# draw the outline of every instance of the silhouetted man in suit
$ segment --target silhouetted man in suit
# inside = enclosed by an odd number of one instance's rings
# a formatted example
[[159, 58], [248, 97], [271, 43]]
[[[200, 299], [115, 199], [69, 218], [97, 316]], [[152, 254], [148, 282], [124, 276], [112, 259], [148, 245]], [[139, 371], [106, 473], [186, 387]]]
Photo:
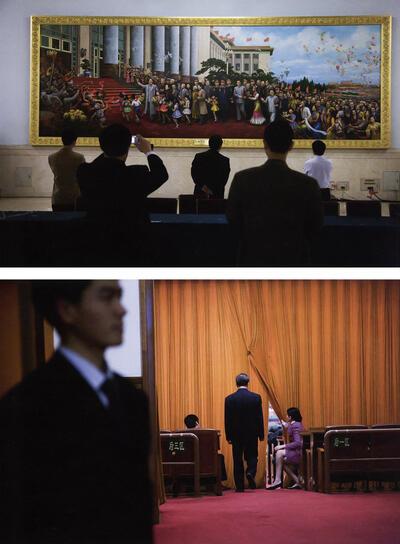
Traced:
[[220, 152], [223, 142], [222, 137], [218, 135], [214, 135], [209, 138], [209, 150], [201, 153], [197, 153], [192, 163], [191, 172], [192, 178], [195, 184], [194, 195], [200, 198], [211, 198], [224, 199], [224, 189], [229, 177], [230, 169], [230, 162], [228, 157], [223, 156]]
[[239, 245], [237, 264], [244, 266], [297, 266], [309, 264], [310, 259], [310, 241], [322, 227], [323, 215], [320, 188], [315, 179], [289, 168], [286, 162], [287, 156], [293, 145], [293, 130], [285, 119], [279, 119], [266, 126], [264, 134], [264, 146], [268, 159], [263, 165], [240, 171], [235, 175], [230, 189], [226, 213]]
[[150, 142], [139, 135], [137, 137], [136, 148], [147, 157], [149, 166], [141, 165], [125, 165], [132, 140], [130, 130], [123, 125], [115, 124], [107, 127], [102, 131], [99, 137], [100, 146], [103, 152], [91, 163], [83, 163], [78, 169], [77, 176], [82, 198], [82, 206], [90, 213], [105, 217], [111, 215], [115, 215], [118, 221], [125, 220], [138, 224], [148, 221], [148, 214], [146, 208], [146, 197], [168, 180], [168, 173], [161, 159], [152, 149]]
[[122, 343], [124, 308], [120, 303], [121, 289], [117, 281], [95, 281], [63, 281], [37, 282], [33, 287], [36, 306], [61, 335], [61, 344], [49, 362], [27, 376], [0, 400], [0, 492], [7, 503], [2, 502], [0, 531], [6, 531], [1, 543], [70, 544], [152, 543], [152, 495], [148, 472], [148, 461], [150, 436], [147, 398], [144, 393], [108, 368], [104, 358], [105, 349]]
[[258, 456], [258, 439], [263, 442], [264, 438], [264, 428], [261, 395], [248, 391], [249, 376], [243, 373], [236, 376], [237, 391], [225, 398], [225, 432], [228, 443], [232, 444], [232, 448], [234, 467], [234, 476], [236, 492], [244, 492], [244, 471], [243, 456], [247, 464], [246, 475], [250, 489], [256, 489], [255, 479], [257, 470]]
[[[90, 261], [86, 264], [108, 266], [145, 265], [156, 264], [151, 261], [153, 253], [151, 242], [146, 197], [168, 180], [168, 173], [160, 157], [152, 150], [150, 142], [138, 135], [136, 144], [136, 148], [147, 157], [148, 165], [125, 165], [131, 144], [131, 134], [128, 128], [122, 125], [117, 124], [106, 127], [100, 134], [99, 141], [103, 153], [92, 162], [83, 164], [78, 168], [77, 177], [81, 193], [80, 209], [88, 211], [89, 226], [86, 254], [93, 253], [97, 258], [96, 262]], [[83, 265], [88, 258], [83, 254]]]

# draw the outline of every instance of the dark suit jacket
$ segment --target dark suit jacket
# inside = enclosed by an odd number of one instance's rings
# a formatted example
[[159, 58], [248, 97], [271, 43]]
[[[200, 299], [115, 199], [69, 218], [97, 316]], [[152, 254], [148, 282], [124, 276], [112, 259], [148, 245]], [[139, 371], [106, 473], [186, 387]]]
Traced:
[[264, 440], [264, 428], [261, 396], [248, 390], [247, 388], [238, 388], [236, 392], [230, 395], [225, 398], [225, 431], [227, 441], [234, 442], [246, 442], [252, 439]]
[[263, 165], [238, 172], [233, 179], [228, 198], [227, 216], [239, 240], [239, 252], [238, 263], [242, 265], [255, 266], [290, 266], [307, 264], [309, 256], [309, 241], [322, 228], [323, 216], [320, 189], [315, 179], [290, 169], [285, 162], [278, 160], [269, 160]]
[[194, 195], [205, 196], [205, 194], [201, 189], [204, 184], [213, 191], [212, 198], [224, 198], [224, 189], [229, 177], [230, 169], [230, 159], [222, 155], [218, 151], [208, 150], [208, 151], [196, 154], [191, 166], [191, 175], [195, 185]]
[[146, 197], [168, 180], [168, 173], [161, 159], [155, 153], [148, 156], [149, 169], [146, 165], [135, 165], [127, 166], [123, 161], [112, 158], [106, 158], [103, 153], [91, 163], [84, 163], [78, 168], [77, 177], [82, 199], [81, 208], [87, 210], [91, 216], [95, 216], [105, 218], [110, 215], [118, 216], [120, 221], [124, 220], [135, 223], [145, 223], [149, 221], [146, 206]]
[[148, 543], [152, 541], [151, 530], [152, 497], [148, 474], [149, 434], [148, 406], [146, 396], [121, 377], [116, 377], [123, 415], [116, 422], [98, 399], [97, 395], [70, 363], [57, 352], [50, 362], [28, 376], [0, 401], [0, 489], [7, 506], [2, 503], [2, 525], [0, 529], [8, 534], [0, 542], [72, 544], [127, 543]]

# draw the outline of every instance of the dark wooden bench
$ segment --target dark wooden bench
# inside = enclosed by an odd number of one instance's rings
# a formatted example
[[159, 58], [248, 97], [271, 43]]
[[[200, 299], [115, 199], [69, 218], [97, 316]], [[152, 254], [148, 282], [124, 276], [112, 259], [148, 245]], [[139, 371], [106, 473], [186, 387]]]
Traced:
[[[188, 430], [180, 430], [173, 433], [160, 433], [163, 470], [165, 479], [179, 484], [180, 481], [193, 481], [195, 468], [195, 446], [192, 445], [192, 441], [186, 441], [187, 436], [196, 436], [198, 443], [198, 459], [199, 485], [204, 484], [208, 484], [212, 485], [216, 495], [222, 495], [221, 471], [221, 463], [218, 455], [220, 447], [219, 438], [220, 434], [218, 430], [212, 429], [192, 429]], [[171, 445], [171, 441], [179, 443], [177, 445]]]
[[[323, 445], [324, 438], [323, 436], [321, 447], [317, 447], [316, 457], [317, 459], [316, 465], [317, 475], [316, 484], [315, 486], [317, 491], [324, 492], [325, 488], [325, 451]], [[366, 425], [335, 425], [325, 427], [325, 432], [332, 430], [366, 429], [369, 427]], [[353, 490], [355, 487], [355, 481], [352, 481]]]
[[324, 492], [330, 492], [332, 482], [365, 481], [367, 490], [369, 481], [397, 482], [400, 478], [400, 428], [369, 428], [367, 429], [351, 429], [331, 430], [325, 433], [324, 440], [324, 463], [325, 467]]
[[193, 483], [194, 495], [199, 497], [200, 493], [200, 474], [199, 451], [199, 438], [193, 433], [160, 433], [162, 463], [164, 479], [170, 478], [174, 481], [181, 473], [188, 475], [192, 478]]
[[305, 484], [305, 489], [311, 491], [315, 490], [319, 491], [323, 491], [324, 471], [324, 452], [323, 447], [325, 434], [328, 430], [346, 428], [368, 428], [364, 425], [334, 425], [336, 426], [331, 426], [312, 428], [308, 431], [304, 431], [301, 433], [303, 440], [303, 445], [302, 464], [303, 476]]

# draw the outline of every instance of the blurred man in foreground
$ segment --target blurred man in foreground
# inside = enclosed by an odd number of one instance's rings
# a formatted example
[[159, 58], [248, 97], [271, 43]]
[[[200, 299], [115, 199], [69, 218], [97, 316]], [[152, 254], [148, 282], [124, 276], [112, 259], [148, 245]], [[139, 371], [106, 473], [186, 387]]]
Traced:
[[2, 523], [1, 531], [5, 531], [4, 543], [71, 544], [128, 543], [147, 544], [152, 542], [152, 495], [148, 472], [150, 437], [147, 397], [127, 381], [110, 370], [104, 358], [106, 348], [121, 344], [123, 336], [123, 318], [126, 312], [121, 303], [121, 289], [117, 281], [59, 281], [33, 282], [34, 303], [37, 309], [60, 334], [61, 344], [49, 362], [27, 376], [0, 400], [0, 467]]

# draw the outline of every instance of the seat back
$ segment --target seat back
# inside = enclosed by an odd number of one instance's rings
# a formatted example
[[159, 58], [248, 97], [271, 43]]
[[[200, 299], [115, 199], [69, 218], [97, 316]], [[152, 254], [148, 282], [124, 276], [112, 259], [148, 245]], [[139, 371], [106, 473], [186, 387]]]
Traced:
[[159, 198], [154, 197], [148, 198], [146, 200], [147, 211], [150, 213], [156, 213], [177, 214], [177, 207], [178, 203], [176, 198]]
[[[182, 430], [176, 431], [182, 435], [186, 433], [194, 434], [198, 437], [199, 443], [199, 461], [200, 477], [216, 476], [218, 474], [220, 465], [218, 460], [219, 442], [219, 431], [214, 429], [191, 429], [187, 430]], [[179, 467], [178, 474], [183, 475], [189, 473], [183, 467]]]
[[378, 201], [348, 201], [346, 204], [347, 216], [362, 217], [381, 217], [381, 203]]
[[186, 433], [184, 434], [175, 432], [171, 433], [167, 432], [160, 432], [162, 460], [164, 462], [172, 462], [176, 463], [181, 462], [192, 462], [194, 458], [195, 444], [199, 440], [193, 439], [193, 435]]
[[189, 470], [189, 475], [193, 480], [194, 496], [200, 496], [199, 445], [198, 437], [194, 434], [189, 432], [187, 433], [172, 433], [164, 434], [160, 433], [161, 448], [162, 462], [164, 477], [176, 480], [178, 470]]
[[390, 216], [400, 218], [400, 203], [389, 203], [389, 208]]
[[396, 424], [376, 424], [371, 426], [372, 429], [381, 429], [400, 428], [400, 423]]
[[371, 461], [369, 475], [369, 480], [384, 481], [400, 481], [400, 428], [392, 428], [378, 429], [376, 428], [371, 431]]
[[197, 212], [197, 201], [196, 197], [192, 194], [182, 194], [178, 196], [179, 206], [179, 214], [196, 214]]
[[338, 216], [339, 214], [339, 202], [336, 200], [332, 200], [328, 201], [324, 201], [322, 202], [323, 206], [323, 211], [325, 216]]
[[332, 481], [367, 480], [394, 481], [400, 479], [400, 428], [389, 428], [381, 429], [375, 428], [373, 429], [353, 429], [331, 430], [326, 433], [324, 438], [325, 458], [325, 480], [328, 490]]
[[352, 429], [367, 429], [368, 427], [369, 426], [365, 425], [359, 424], [361, 425], [338, 425], [326, 426], [326, 431], [333, 430]]
[[227, 203], [227, 199], [198, 199], [197, 206], [198, 214], [224, 214], [226, 211]]
[[325, 482], [336, 481], [352, 481], [363, 480], [367, 478], [368, 467], [370, 452], [370, 429], [348, 429], [333, 430], [327, 431], [324, 437], [325, 463]]
[[400, 427], [396, 429], [395, 428], [375, 429], [371, 430], [371, 457], [376, 458], [386, 458], [388, 463], [388, 458], [398, 458], [400, 469]]

